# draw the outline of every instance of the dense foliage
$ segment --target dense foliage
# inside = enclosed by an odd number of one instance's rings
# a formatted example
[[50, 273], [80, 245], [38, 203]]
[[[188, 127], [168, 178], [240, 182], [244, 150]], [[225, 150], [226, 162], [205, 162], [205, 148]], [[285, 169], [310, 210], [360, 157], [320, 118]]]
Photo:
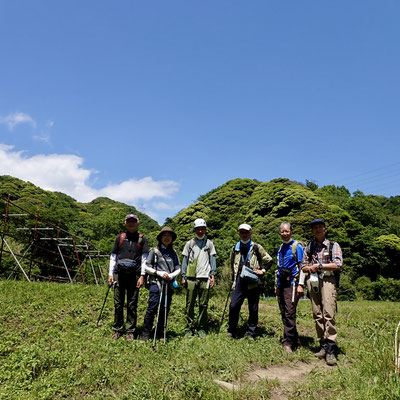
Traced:
[[[329, 186], [319, 188], [314, 184], [305, 185], [282, 178], [268, 182], [246, 179], [238, 179], [232, 180], [200, 197], [197, 202], [180, 212], [167, 222], [177, 230], [180, 247], [192, 234], [192, 223], [195, 218], [204, 218], [208, 224], [208, 234], [214, 239], [218, 253], [218, 265], [222, 268], [232, 246], [238, 239], [237, 228], [240, 223], [249, 223], [253, 229], [253, 239], [263, 245], [271, 255], [275, 255], [280, 243], [278, 228], [281, 222], [288, 221], [293, 225], [294, 238], [306, 242], [311, 239], [309, 224], [314, 218], [322, 218], [327, 222], [329, 239], [339, 242], [343, 250], [344, 262], [341, 283], [341, 297], [349, 299], [354, 298], [358, 286], [354, 283], [363, 275], [371, 281], [389, 282], [381, 279], [400, 280], [400, 196], [388, 198], [381, 196], [363, 195], [360, 191], [352, 195], [345, 187]], [[387, 296], [384, 291], [374, 290], [375, 295], [369, 295], [365, 298], [400, 300], [400, 294]], [[365, 292], [357, 291], [360, 295], [365, 296]]]
[[[268, 182], [246, 179], [234, 179], [198, 198], [196, 202], [165, 222], [176, 230], [178, 237], [175, 246], [179, 251], [193, 234], [192, 225], [195, 218], [204, 218], [208, 225], [208, 234], [215, 242], [219, 272], [222, 282], [226, 275], [227, 259], [233, 244], [238, 240], [237, 226], [245, 221], [253, 226], [253, 239], [263, 245], [271, 255], [275, 255], [280, 243], [278, 229], [280, 222], [287, 221], [293, 225], [294, 238], [307, 242], [311, 237], [308, 223], [315, 218], [322, 218], [328, 223], [328, 239], [340, 242], [343, 251], [344, 261], [340, 293], [343, 298], [350, 299], [358, 295], [366, 299], [381, 299], [400, 300], [400, 291], [396, 290], [400, 275], [400, 196], [390, 197], [366, 195], [358, 191], [352, 194], [343, 186], [330, 186], [320, 187], [308, 180], [305, 185], [288, 179], [280, 178]], [[88, 238], [105, 254], [109, 253], [116, 234], [123, 229], [123, 217], [130, 212], [138, 214], [141, 220], [141, 230], [150, 238], [151, 244], [155, 244], [155, 237], [160, 227], [154, 220], [130, 206], [105, 198], [98, 198], [87, 204], [83, 204], [62, 193], [45, 191], [29, 183], [3, 175], [0, 179], [0, 196], [11, 195], [11, 199], [18, 205], [35, 213], [38, 207], [41, 216], [55, 223], [62, 220], [62, 226], [69, 231]], [[272, 279], [268, 279], [269, 285], [265, 290], [272, 295]], [[6, 205], [3, 201], [0, 206], [3, 214]], [[360, 281], [370, 288], [361, 289]], [[15, 217], [15, 226], [23, 221]]]

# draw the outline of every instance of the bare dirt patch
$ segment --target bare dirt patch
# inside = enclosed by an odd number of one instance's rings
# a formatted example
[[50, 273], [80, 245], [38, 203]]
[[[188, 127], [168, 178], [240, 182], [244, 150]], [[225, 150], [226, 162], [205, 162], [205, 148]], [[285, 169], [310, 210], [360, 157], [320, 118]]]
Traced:
[[283, 388], [289, 389], [293, 385], [303, 381], [307, 379], [307, 375], [315, 368], [328, 369], [327, 365], [322, 360], [316, 360], [310, 363], [299, 362], [290, 366], [286, 365], [274, 365], [268, 368], [262, 368], [256, 367], [245, 374], [240, 380], [233, 382], [228, 382], [216, 380], [214, 382], [225, 389], [233, 391], [241, 388], [248, 384], [262, 380], [273, 381], [278, 381], [281, 387], [276, 387], [271, 394], [271, 400], [287, 400], [288, 396]]

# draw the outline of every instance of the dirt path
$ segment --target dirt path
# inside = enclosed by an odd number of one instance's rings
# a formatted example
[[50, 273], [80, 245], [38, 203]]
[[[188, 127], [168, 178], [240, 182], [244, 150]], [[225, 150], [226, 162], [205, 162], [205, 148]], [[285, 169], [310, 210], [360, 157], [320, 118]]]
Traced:
[[262, 380], [276, 380], [280, 383], [279, 387], [274, 388], [271, 394], [271, 400], [287, 400], [288, 396], [287, 392], [284, 388], [288, 389], [292, 386], [307, 379], [307, 375], [315, 368], [328, 369], [324, 361], [316, 360], [310, 363], [299, 362], [292, 365], [274, 365], [268, 368], [256, 368], [246, 373], [243, 378], [235, 382], [228, 382], [216, 380], [214, 382], [225, 389], [233, 391], [237, 390], [246, 385]]

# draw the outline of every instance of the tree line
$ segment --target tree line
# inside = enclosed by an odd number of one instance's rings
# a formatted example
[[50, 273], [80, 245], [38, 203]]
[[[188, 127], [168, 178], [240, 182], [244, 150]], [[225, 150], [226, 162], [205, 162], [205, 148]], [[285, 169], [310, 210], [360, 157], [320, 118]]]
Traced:
[[[248, 179], [237, 179], [231, 180], [201, 196], [192, 204], [166, 220], [165, 224], [173, 227], [178, 236], [175, 246], [178, 250], [182, 249], [185, 242], [192, 237], [192, 225], [195, 218], [203, 218], [207, 221], [209, 237], [213, 238], [217, 251], [217, 263], [221, 286], [227, 278], [227, 261], [230, 250], [237, 239], [237, 227], [245, 221], [253, 227], [253, 238], [258, 242], [272, 255], [276, 253], [280, 243], [278, 229], [280, 222], [289, 221], [293, 227], [293, 237], [306, 243], [311, 237], [308, 223], [315, 218], [323, 218], [327, 223], [329, 239], [339, 242], [343, 250], [344, 263], [339, 294], [342, 299], [353, 299], [359, 297], [371, 300], [375, 299], [400, 301], [400, 196], [389, 197], [373, 195], [366, 195], [359, 191], [352, 193], [343, 186], [328, 185], [320, 188], [309, 180], [304, 184], [280, 178], [265, 182]], [[140, 230], [148, 236], [151, 245], [155, 245], [155, 238], [160, 228], [158, 223], [131, 206], [105, 198], [98, 198], [89, 203], [80, 203], [64, 193], [45, 191], [30, 183], [8, 176], [0, 176], [0, 197], [10, 194], [13, 201], [35, 212], [38, 208], [41, 216], [56, 223], [61, 220], [64, 228], [85, 237], [89, 237], [103, 254], [108, 254], [118, 233], [123, 230], [124, 215], [132, 212], [138, 215], [141, 221]], [[9, 229], [14, 230], [24, 220], [16, 218], [10, 221]], [[273, 295], [272, 276], [266, 289], [266, 295]], [[4, 200], [0, 205], [2, 214], [6, 211]]]

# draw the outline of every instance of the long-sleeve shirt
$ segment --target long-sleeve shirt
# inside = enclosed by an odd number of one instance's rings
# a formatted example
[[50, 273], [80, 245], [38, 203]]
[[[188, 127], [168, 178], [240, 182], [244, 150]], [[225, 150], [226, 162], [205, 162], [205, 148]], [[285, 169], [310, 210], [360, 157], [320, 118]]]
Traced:
[[165, 246], [161, 245], [161, 248], [156, 247], [151, 249], [147, 258], [145, 266], [145, 272], [150, 275], [157, 276], [163, 278], [164, 274], [167, 273], [171, 281], [177, 276], [178, 276], [181, 270], [178, 257], [176, 251], [171, 248], [165, 248]]

